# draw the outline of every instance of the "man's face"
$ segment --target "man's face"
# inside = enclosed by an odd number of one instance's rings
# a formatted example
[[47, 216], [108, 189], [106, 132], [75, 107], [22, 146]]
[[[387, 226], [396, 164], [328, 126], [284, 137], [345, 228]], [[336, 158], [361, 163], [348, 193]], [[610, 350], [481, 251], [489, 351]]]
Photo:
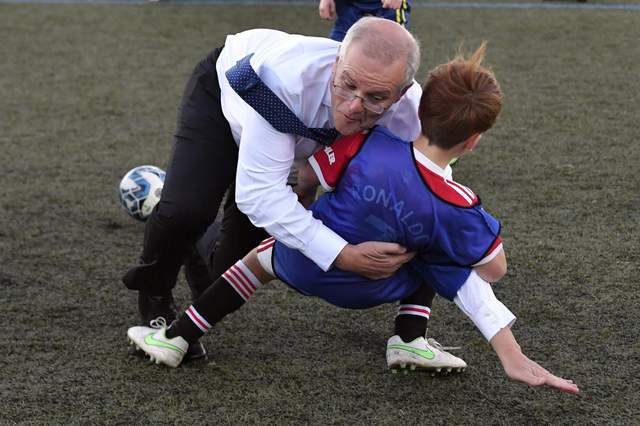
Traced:
[[393, 103], [399, 100], [402, 94], [400, 86], [405, 78], [405, 64], [401, 61], [397, 61], [390, 65], [385, 65], [373, 59], [366, 57], [361, 48], [356, 44], [352, 44], [347, 52], [334, 65], [334, 75], [331, 88], [332, 113], [336, 129], [343, 135], [355, 134], [372, 127], [375, 123]]

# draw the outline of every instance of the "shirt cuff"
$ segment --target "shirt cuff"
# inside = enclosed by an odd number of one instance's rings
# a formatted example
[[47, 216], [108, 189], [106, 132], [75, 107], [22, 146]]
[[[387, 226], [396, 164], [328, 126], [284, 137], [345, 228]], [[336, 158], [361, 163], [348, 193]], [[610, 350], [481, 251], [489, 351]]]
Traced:
[[300, 252], [317, 264], [324, 272], [328, 271], [339, 254], [347, 244], [345, 240], [337, 234], [325, 226], [322, 225], [314, 237]]
[[497, 299], [492, 303], [488, 303], [484, 305], [475, 313], [475, 317], [472, 320], [478, 329], [483, 335], [488, 342], [503, 328], [512, 326], [516, 319], [513, 313], [501, 302]]
[[473, 271], [465, 283], [459, 290], [454, 300], [456, 304], [472, 321], [483, 335], [488, 342], [503, 328], [512, 326], [516, 319], [513, 313], [501, 302], [496, 298], [490, 284], [483, 280]]

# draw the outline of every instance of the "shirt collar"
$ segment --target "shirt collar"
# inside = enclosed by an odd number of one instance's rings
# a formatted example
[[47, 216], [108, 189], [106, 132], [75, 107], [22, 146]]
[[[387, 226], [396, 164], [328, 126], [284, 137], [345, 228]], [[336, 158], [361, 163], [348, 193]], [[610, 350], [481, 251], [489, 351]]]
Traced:
[[452, 169], [450, 165], [447, 165], [444, 169], [440, 167], [432, 161], [426, 156], [417, 149], [413, 147], [415, 157], [418, 162], [426, 168], [436, 174], [450, 180], [452, 179]]

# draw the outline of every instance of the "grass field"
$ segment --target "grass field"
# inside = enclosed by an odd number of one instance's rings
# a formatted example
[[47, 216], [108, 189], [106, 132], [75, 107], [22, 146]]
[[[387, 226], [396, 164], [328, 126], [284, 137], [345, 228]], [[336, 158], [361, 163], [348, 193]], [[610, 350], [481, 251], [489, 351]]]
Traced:
[[[429, 333], [446, 344], [463, 344], [461, 354], [471, 366], [464, 374], [444, 377], [390, 375], [385, 366], [384, 351], [396, 308], [387, 305], [366, 311], [338, 310], [318, 300], [298, 296], [279, 283], [259, 291], [251, 302], [204, 338], [210, 361], [171, 370], [152, 366], [128, 354], [124, 331], [138, 319], [134, 296], [118, 280], [139, 253], [143, 228], [120, 211], [115, 193], [120, 176], [133, 166], [150, 163], [166, 167], [179, 95], [194, 64], [229, 33], [253, 27], [268, 27], [315, 35], [326, 35], [330, 25], [318, 19], [315, 6], [160, 6], [0, 5], [0, 306], [0, 424], [508, 424], [638, 424], [640, 420], [639, 268], [640, 224], [638, 119], [640, 115], [640, 12], [556, 10], [415, 9], [412, 23], [424, 50], [421, 74], [452, 56], [461, 41], [470, 49], [483, 40], [489, 40], [487, 62], [493, 66], [506, 94], [505, 110], [496, 128], [485, 136], [479, 149], [456, 166], [456, 177], [479, 193], [487, 209], [502, 220], [510, 270], [495, 292], [520, 317], [513, 330], [526, 352], [552, 371], [573, 378], [583, 390], [579, 397], [523, 386], [506, 379], [495, 356], [481, 336], [451, 303], [437, 299]], [[190, 301], [182, 279], [176, 291], [183, 307]]]

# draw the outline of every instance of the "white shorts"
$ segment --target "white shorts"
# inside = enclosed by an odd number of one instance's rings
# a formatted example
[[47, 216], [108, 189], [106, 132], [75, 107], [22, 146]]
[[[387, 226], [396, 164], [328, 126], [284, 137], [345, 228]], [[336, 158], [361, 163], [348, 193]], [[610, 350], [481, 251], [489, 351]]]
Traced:
[[275, 237], [269, 237], [260, 243], [257, 249], [257, 258], [259, 263], [264, 270], [269, 274], [275, 278], [275, 274], [273, 270], [272, 264], [273, 248], [275, 244]]

